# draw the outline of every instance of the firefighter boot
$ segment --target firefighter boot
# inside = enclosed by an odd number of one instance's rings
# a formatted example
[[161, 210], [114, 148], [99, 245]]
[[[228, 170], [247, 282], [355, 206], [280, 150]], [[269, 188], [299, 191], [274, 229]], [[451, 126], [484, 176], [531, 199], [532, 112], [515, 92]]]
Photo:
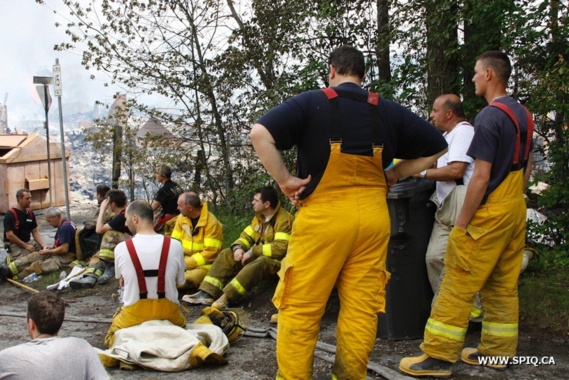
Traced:
[[220, 297], [216, 300], [216, 301], [212, 303], [211, 307], [212, 307], [219, 310], [224, 309], [228, 307], [230, 303], [230, 301], [226, 294], [225, 293]]
[[103, 275], [97, 279], [98, 284], [102, 285], [106, 284], [111, 281], [112, 277], [113, 279], [115, 275], [115, 266], [113, 261], [113, 263], [109, 262], [105, 262], [105, 269]]
[[452, 363], [430, 357], [426, 354], [422, 354], [421, 356], [415, 357], [409, 357], [403, 358], [400, 362], [399, 369], [403, 372], [418, 377], [426, 376], [433, 377], [450, 377], [452, 374]]
[[208, 293], [202, 290], [200, 290], [196, 293], [191, 295], [185, 295], [182, 297], [182, 301], [192, 304], [199, 304], [209, 306], [215, 301], [212, 296]]
[[[466, 363], [472, 365], [477, 366], [481, 366], [483, 365], [496, 370], [501, 371], [507, 369], [507, 363], [508, 359], [504, 357], [498, 357], [494, 360], [490, 357], [485, 357], [475, 348], [467, 347], [462, 350], [461, 355], [461, 360]], [[504, 360], [498, 360], [500, 359], [506, 359]]]
[[81, 278], [77, 278], [73, 279], [69, 282], [70, 287], [73, 289], [91, 288], [95, 285], [97, 281], [97, 277], [96, 277], [92, 275], [86, 275]]
[[0, 267], [0, 282], [5, 282], [9, 276], [10, 277], [11, 277], [11, 273], [10, 271], [5, 264], [2, 264]]

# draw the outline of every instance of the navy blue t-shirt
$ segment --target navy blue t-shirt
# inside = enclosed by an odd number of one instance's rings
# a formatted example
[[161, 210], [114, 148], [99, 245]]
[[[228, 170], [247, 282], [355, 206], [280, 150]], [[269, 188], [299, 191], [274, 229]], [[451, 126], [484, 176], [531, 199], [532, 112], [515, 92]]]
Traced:
[[[487, 106], [479, 112], [475, 119], [474, 125], [475, 133], [470, 147], [467, 154], [475, 159], [480, 159], [492, 164], [490, 179], [485, 196], [485, 198], [500, 185], [510, 172], [512, 168], [517, 129], [514, 123], [505, 112], [495, 107]], [[513, 98], [508, 96], [495, 100], [498, 102], [505, 104], [510, 107], [518, 119], [521, 133], [520, 134], [521, 141], [519, 163], [524, 162], [525, 147], [528, 125], [527, 113], [521, 104]]]
[[64, 219], [56, 232], [54, 240], [54, 247], [58, 247], [65, 243], [69, 244], [68, 251], [70, 253], [76, 253], [76, 249], [75, 238], [76, 228], [74, 224]]
[[[341, 124], [342, 152], [350, 154], [372, 155], [373, 129], [380, 125], [384, 148], [382, 156], [384, 169], [392, 162], [393, 158], [408, 159], [431, 156], [447, 147], [447, 143], [440, 133], [426, 121], [397, 103], [381, 98], [378, 105], [379, 120], [374, 120], [370, 117], [371, 111], [369, 103], [363, 102], [340, 96], [339, 100]], [[298, 95], [289, 99], [265, 114], [257, 122], [268, 129], [276, 143], [278, 150], [287, 150], [296, 145], [298, 149], [298, 168], [296, 176], [305, 179], [310, 173], [313, 178], [301, 196], [305, 198], [311, 194], [318, 184], [327, 165], [330, 153], [331, 110], [329, 100], [321, 90], [313, 90]], [[368, 92], [354, 83], [344, 83], [335, 88], [367, 96]]]

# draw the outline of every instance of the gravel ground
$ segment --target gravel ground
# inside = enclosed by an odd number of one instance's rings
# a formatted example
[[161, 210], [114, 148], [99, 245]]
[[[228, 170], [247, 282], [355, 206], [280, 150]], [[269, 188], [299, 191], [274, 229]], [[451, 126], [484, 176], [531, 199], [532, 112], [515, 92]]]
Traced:
[[[189, 377], [193, 379], [274, 379], [276, 373], [275, 342], [270, 338], [245, 337], [230, 347], [226, 355], [228, 365], [196, 368], [180, 373], [163, 373], [141, 370], [131, 372], [112, 369], [108, 372], [114, 379], [180, 379]], [[488, 368], [474, 367], [459, 362], [454, 365], [454, 379], [518, 379], [522, 380], [545, 379], [569, 379], [569, 340], [567, 335], [558, 335], [543, 331], [527, 331], [521, 326], [518, 356], [523, 357], [553, 357], [555, 365], [515, 365], [500, 373]], [[66, 317], [85, 318], [82, 322], [66, 321], [59, 335], [83, 337], [96, 347], [103, 348], [103, 338], [109, 325], [108, 321], [118, 306], [112, 294], [116, 292], [117, 284], [116, 280], [106, 285], [87, 290], [64, 290], [60, 296], [70, 301], [66, 313]], [[2, 284], [2, 296], [0, 302], [0, 350], [29, 340], [25, 325], [26, 303], [29, 293], [11, 284]], [[420, 340], [390, 340], [378, 337], [370, 359], [374, 363], [389, 368], [401, 379], [407, 378], [397, 371], [399, 360], [404, 356], [419, 354]], [[271, 281], [262, 285], [239, 305], [249, 314], [251, 326], [268, 329], [270, 315], [275, 312], [270, 300], [277, 281]], [[333, 293], [321, 324], [321, 341], [335, 345], [335, 323], [339, 308], [338, 298]], [[73, 197], [71, 207], [72, 220], [79, 226], [92, 218], [96, 209], [94, 203], [81, 198]], [[314, 379], [330, 379], [331, 364], [321, 358], [330, 358], [330, 354], [320, 353], [314, 363]], [[40, 211], [38, 215], [39, 229], [46, 242], [52, 242], [55, 230], [46, 224]], [[186, 316], [189, 322], [197, 318], [201, 310], [200, 306], [187, 306]], [[475, 325], [467, 335], [466, 345], [476, 344], [479, 333]], [[367, 379], [378, 379], [383, 378], [370, 370]], [[31, 283], [32, 287], [40, 288], [37, 283]], [[6, 254], [0, 250], [0, 258]]]

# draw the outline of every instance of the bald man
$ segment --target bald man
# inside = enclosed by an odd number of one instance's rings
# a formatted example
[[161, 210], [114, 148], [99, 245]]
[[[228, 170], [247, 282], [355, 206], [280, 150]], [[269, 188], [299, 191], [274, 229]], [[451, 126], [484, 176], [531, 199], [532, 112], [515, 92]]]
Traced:
[[435, 215], [435, 220], [426, 255], [426, 262], [429, 279], [433, 292], [437, 294], [442, 278], [442, 274], [444, 267], [444, 258], [451, 227], [455, 224], [456, 218], [463, 204], [467, 186], [474, 169], [474, 159], [466, 154], [474, 135], [474, 127], [466, 121], [462, 103], [459, 97], [453, 94], [444, 94], [435, 99], [430, 116], [431, 123], [442, 132], [448, 144], [448, 151], [438, 159], [436, 168], [427, 169], [415, 176], [436, 181], [436, 190], [431, 199], [437, 206], [437, 211]]

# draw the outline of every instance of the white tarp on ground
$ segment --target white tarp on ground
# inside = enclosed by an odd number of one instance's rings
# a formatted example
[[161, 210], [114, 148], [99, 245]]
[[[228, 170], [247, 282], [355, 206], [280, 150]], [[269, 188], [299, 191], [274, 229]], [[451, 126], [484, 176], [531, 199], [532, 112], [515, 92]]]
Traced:
[[190, 356], [194, 348], [201, 343], [207, 347], [216, 354], [223, 356], [229, 347], [228, 338], [218, 326], [207, 324], [189, 324], [186, 329], [172, 324], [168, 321], [161, 321], [156, 320], [145, 322], [136, 326], [118, 330], [115, 334], [115, 344], [107, 350], [96, 349], [98, 353], [117, 359], [124, 362], [159, 371], [173, 372], [186, 370], [190, 368]]

